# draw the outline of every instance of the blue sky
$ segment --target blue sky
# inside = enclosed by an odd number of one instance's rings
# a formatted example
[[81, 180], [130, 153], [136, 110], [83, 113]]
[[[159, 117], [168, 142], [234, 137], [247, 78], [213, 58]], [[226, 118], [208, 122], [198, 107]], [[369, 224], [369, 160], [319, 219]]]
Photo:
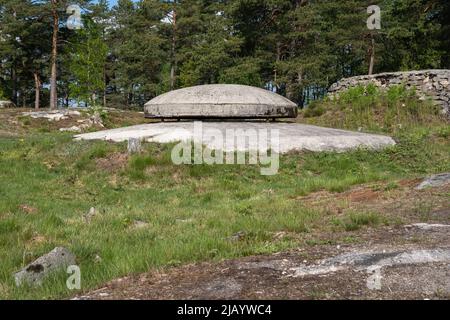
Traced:
[[[107, 0], [109, 4], [110, 7], [112, 7], [117, 4], [118, 0]], [[136, 0], [132, 0], [135, 2], [136, 2]]]
[[110, 7], [115, 6], [113, 5], [117, 4], [117, 0], [108, 0]]

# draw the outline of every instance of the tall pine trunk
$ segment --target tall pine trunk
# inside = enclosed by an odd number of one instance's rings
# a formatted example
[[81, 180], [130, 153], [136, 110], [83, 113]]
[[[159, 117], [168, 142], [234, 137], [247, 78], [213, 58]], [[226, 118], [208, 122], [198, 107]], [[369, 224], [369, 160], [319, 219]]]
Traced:
[[173, 90], [175, 89], [176, 79], [176, 54], [177, 32], [177, 20], [176, 1], [174, 1], [173, 4], [173, 15], [172, 20], [173, 18], [172, 25], [172, 38], [171, 59], [171, 63], [170, 82], [170, 89]]
[[35, 109], [39, 109], [40, 107], [40, 89], [41, 83], [39, 75], [37, 72], [34, 72], [35, 90]]
[[106, 62], [103, 68], [103, 80], [104, 84], [103, 95], [103, 107], [106, 108], [107, 104], [106, 96], [107, 92], [107, 84], [106, 67]]
[[18, 105], [18, 101], [17, 82], [17, 76], [15, 62], [11, 69], [11, 73], [12, 91], [12, 95], [11, 99], [14, 104]]
[[51, 0], [52, 7], [53, 25], [52, 43], [51, 62], [51, 67], [50, 90], [50, 109], [57, 109], [57, 68], [56, 64], [57, 60], [57, 44], [58, 34], [59, 18], [57, 10], [57, 0]]
[[278, 84], [278, 63], [280, 62], [281, 56], [281, 46], [280, 42], [277, 42], [276, 47], [277, 54], [276, 55], [276, 61], [274, 71], [274, 82], [277, 87]]
[[369, 71], [368, 75], [372, 75], [373, 74], [375, 59], [375, 39], [372, 34], [371, 43], [370, 54]]

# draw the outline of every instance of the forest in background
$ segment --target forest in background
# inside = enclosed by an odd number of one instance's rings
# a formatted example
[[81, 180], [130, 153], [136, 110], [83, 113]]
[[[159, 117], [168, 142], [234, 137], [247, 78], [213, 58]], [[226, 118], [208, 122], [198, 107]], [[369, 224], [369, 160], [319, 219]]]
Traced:
[[[334, 1], [318, 0], [168, 0], [119, 0], [117, 5], [109, 9], [108, 1], [72, 0], [0, 0], [0, 99], [10, 99], [18, 106], [37, 107], [66, 107], [75, 103], [91, 106], [98, 105], [119, 108], [138, 108], [155, 96], [174, 89], [201, 84], [232, 83], [264, 87], [282, 94], [302, 106], [310, 100], [322, 97], [330, 85], [341, 78], [369, 73], [371, 59], [374, 73], [435, 68], [450, 69], [450, 42], [449, 38], [450, 2], [445, 0], [381, 0], [377, 1], [357, 0]], [[367, 7], [376, 4], [381, 8], [381, 30], [367, 29]], [[82, 29], [68, 28], [67, 21], [75, 12], [66, 10], [71, 3], [81, 7]]]

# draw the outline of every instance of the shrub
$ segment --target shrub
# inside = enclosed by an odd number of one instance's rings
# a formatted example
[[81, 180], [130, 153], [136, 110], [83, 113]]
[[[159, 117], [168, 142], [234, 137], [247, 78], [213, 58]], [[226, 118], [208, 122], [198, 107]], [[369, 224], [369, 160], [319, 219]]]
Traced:
[[[408, 88], [403, 85], [393, 86], [386, 90], [381, 90], [372, 84], [365, 86], [359, 86], [351, 88], [344, 92], [340, 93], [336, 99], [330, 101], [326, 99], [314, 102], [309, 108], [304, 111], [305, 118], [315, 118], [310, 122], [320, 125], [354, 130], [359, 129], [366, 131], [370, 131], [387, 133], [395, 135], [409, 128], [413, 128], [419, 126], [439, 128], [438, 124], [444, 123], [439, 106], [434, 105], [431, 100], [420, 100], [417, 95], [415, 88]], [[445, 129], [440, 133], [445, 136]]]
[[373, 213], [355, 213], [353, 212], [343, 218], [339, 219], [334, 219], [333, 222], [336, 226], [343, 228], [346, 231], [354, 231], [358, 230], [363, 226], [377, 226], [380, 222], [380, 215]]
[[87, 113], [91, 116], [98, 116], [100, 117], [102, 121], [104, 121], [108, 120], [108, 112], [100, 105], [93, 105], [88, 108]]
[[304, 108], [303, 114], [305, 118], [318, 117], [323, 115], [326, 111], [326, 109], [321, 105], [315, 101], [314, 100], [305, 110]]
[[0, 100], [6, 100], [6, 97], [4, 92], [2, 88], [0, 86]]

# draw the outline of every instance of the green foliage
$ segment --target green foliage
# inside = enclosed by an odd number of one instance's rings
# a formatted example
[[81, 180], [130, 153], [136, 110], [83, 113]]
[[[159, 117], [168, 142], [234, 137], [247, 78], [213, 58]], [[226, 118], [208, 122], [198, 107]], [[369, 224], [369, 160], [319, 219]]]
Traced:
[[352, 212], [343, 218], [334, 218], [333, 221], [334, 225], [338, 226], [346, 231], [354, 231], [359, 230], [362, 226], [375, 226], [379, 224], [381, 219], [379, 215], [375, 213], [360, 213]]
[[[414, 128], [423, 126], [428, 127], [434, 127], [434, 130], [443, 127], [446, 122], [444, 116], [441, 115], [439, 106], [434, 105], [430, 100], [419, 101], [415, 88], [408, 88], [402, 85], [393, 86], [386, 90], [380, 90], [372, 85], [366, 86], [357, 86], [339, 94], [338, 98], [332, 99], [325, 99], [312, 104], [312, 110], [305, 109], [304, 116], [311, 122], [328, 126], [369, 131], [382, 132], [394, 134], [400, 134], [407, 129], [411, 130]], [[317, 115], [314, 110], [327, 111], [325, 112], [317, 112]]]
[[108, 119], [108, 111], [102, 106], [98, 104], [93, 104], [87, 109], [87, 113], [91, 116], [96, 116], [100, 117], [102, 121], [107, 121]]
[[322, 115], [326, 112], [325, 108], [316, 101], [310, 103], [304, 111], [303, 114], [305, 118], [318, 117]]
[[6, 97], [4, 92], [2, 88], [0, 86], [0, 100], [6, 100]]
[[[324, 0], [308, 1], [275, 0], [147, 1], [120, 0], [110, 9], [106, 1], [77, 0], [73, 1], [61, 0], [56, 3], [61, 23], [58, 35], [58, 92], [66, 102], [74, 99], [91, 104], [102, 98], [111, 106], [123, 108], [142, 107], [145, 102], [162, 93], [181, 87], [214, 83], [239, 83], [263, 87], [268, 83], [273, 84], [279, 92], [303, 106], [324, 95], [329, 85], [342, 78], [354, 75], [367, 74], [373, 38], [375, 42], [375, 72], [433, 68], [450, 68], [448, 31], [449, 25], [450, 5], [448, 1], [417, 0], [381, 0], [377, 1], [359, 0], [333, 1]], [[5, 0], [0, 5], [0, 33], [5, 34], [0, 51], [0, 79], [4, 90], [17, 105], [32, 103], [36, 77], [44, 84], [49, 77], [52, 28], [51, 1]], [[77, 3], [87, 10], [82, 12], [86, 28], [79, 30], [68, 30], [64, 25], [67, 15], [63, 13], [69, 4]], [[382, 11], [382, 30], [367, 30], [367, 6], [378, 4]], [[47, 105], [48, 94], [46, 86], [41, 91], [41, 100]], [[20, 95], [22, 101], [16, 101]]]
[[253, 59], [246, 59], [240, 63], [223, 71], [219, 78], [219, 83], [238, 84], [249, 85], [258, 87], [262, 86], [263, 82], [260, 75], [260, 70], [259, 63]]
[[97, 99], [100, 93], [105, 89], [104, 76], [104, 70], [108, 48], [102, 37], [100, 28], [91, 20], [85, 19], [83, 28], [78, 31], [76, 43], [72, 46], [71, 51], [70, 71], [74, 79], [70, 86], [70, 90], [73, 96], [79, 102], [84, 102], [93, 105], [97, 103]]
[[393, 70], [413, 70], [433, 68], [440, 68], [445, 57], [442, 50], [441, 43], [439, 38], [442, 31], [441, 21], [449, 11], [450, 5], [446, 2], [426, 0], [400, 0], [396, 1], [383, 1], [383, 24], [386, 30], [382, 32], [384, 48], [383, 48], [381, 65], [385, 68], [389, 68]]
[[436, 131], [436, 135], [439, 137], [446, 139], [450, 138], [450, 125], [448, 126], [446, 126], [438, 127]]

